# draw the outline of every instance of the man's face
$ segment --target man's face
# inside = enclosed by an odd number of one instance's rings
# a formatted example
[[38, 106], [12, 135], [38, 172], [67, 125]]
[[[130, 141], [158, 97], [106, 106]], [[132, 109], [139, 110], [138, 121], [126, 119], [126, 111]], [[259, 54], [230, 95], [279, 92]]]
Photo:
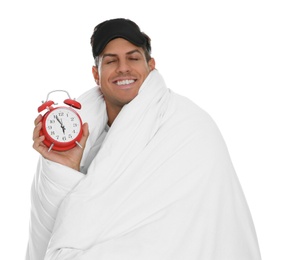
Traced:
[[92, 71], [96, 81], [99, 85], [104, 96], [107, 108], [109, 109], [120, 110], [124, 105], [128, 103], [136, 97], [142, 84], [148, 75], [155, 67], [154, 59], [152, 59], [147, 63], [144, 52], [142, 48], [136, 46], [122, 38], [118, 38], [109, 42], [99, 57], [99, 64], [98, 68], [94, 66]]

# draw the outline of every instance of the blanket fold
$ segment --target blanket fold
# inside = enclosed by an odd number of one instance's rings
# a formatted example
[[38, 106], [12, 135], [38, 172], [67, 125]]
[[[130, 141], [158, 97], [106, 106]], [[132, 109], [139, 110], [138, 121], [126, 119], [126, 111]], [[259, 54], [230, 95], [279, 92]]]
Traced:
[[92, 157], [92, 152], [98, 139], [103, 134], [107, 121], [104, 101], [98, 88], [80, 98], [83, 109], [82, 114], [83, 120], [88, 122], [92, 133], [88, 141], [82, 163], [87, 174], [64, 199], [58, 210], [52, 234], [44, 260], [65, 260], [69, 259], [84, 260], [170, 260], [217, 260], [259, 260], [260, 258], [255, 232], [247, 204], [236, 175], [224, 141], [216, 125], [209, 115], [188, 99], [177, 94], [168, 89], [158, 71], [154, 70], [149, 75], [142, 86], [137, 97], [124, 107], [109, 130], [95, 158]]

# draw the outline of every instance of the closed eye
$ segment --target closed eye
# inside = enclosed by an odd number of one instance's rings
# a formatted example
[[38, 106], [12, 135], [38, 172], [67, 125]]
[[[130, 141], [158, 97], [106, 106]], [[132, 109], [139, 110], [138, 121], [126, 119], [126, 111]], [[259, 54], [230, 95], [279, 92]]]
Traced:
[[109, 64], [113, 63], [117, 61], [117, 56], [112, 54], [104, 54], [102, 58], [103, 59], [103, 63], [105, 64]]
[[107, 63], [105, 64], [110, 64], [116, 62], [116, 60], [110, 60], [105, 62]]

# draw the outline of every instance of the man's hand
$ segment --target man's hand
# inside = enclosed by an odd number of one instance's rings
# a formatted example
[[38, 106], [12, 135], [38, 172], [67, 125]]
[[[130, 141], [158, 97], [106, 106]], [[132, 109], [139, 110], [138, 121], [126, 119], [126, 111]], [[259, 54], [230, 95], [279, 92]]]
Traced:
[[56, 151], [52, 150], [48, 151], [48, 147], [43, 143], [45, 136], [41, 135], [40, 137], [40, 131], [42, 127], [42, 115], [39, 115], [35, 120], [34, 122], [35, 126], [33, 133], [33, 148], [38, 152], [45, 158], [47, 159], [72, 168], [78, 171], [80, 170], [80, 164], [85, 146], [88, 136], [89, 136], [88, 125], [87, 123], [84, 123], [82, 127], [83, 132], [82, 137], [80, 141], [80, 146], [81, 144], [82, 148], [78, 145], [71, 149], [67, 151]]

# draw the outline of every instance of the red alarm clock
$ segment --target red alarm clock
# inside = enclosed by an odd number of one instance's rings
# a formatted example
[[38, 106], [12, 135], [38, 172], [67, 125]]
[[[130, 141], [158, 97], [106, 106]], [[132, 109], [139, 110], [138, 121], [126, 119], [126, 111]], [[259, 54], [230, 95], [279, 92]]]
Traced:
[[[79, 142], [82, 136], [82, 122], [81, 118], [75, 109], [81, 109], [81, 104], [73, 99], [71, 99], [69, 93], [64, 90], [55, 90], [48, 93], [46, 100], [42, 105], [37, 108], [39, 113], [46, 109], [47, 111], [43, 116], [42, 120], [42, 124], [41, 135], [45, 135], [45, 140], [42, 142], [49, 148], [49, 152], [52, 149], [58, 151], [65, 151], [73, 148], [77, 145], [81, 146]], [[64, 104], [69, 106], [61, 106], [55, 107], [52, 105], [57, 105], [52, 101], [48, 99], [50, 94], [57, 91], [63, 91], [68, 95], [68, 99], [64, 100]]]

